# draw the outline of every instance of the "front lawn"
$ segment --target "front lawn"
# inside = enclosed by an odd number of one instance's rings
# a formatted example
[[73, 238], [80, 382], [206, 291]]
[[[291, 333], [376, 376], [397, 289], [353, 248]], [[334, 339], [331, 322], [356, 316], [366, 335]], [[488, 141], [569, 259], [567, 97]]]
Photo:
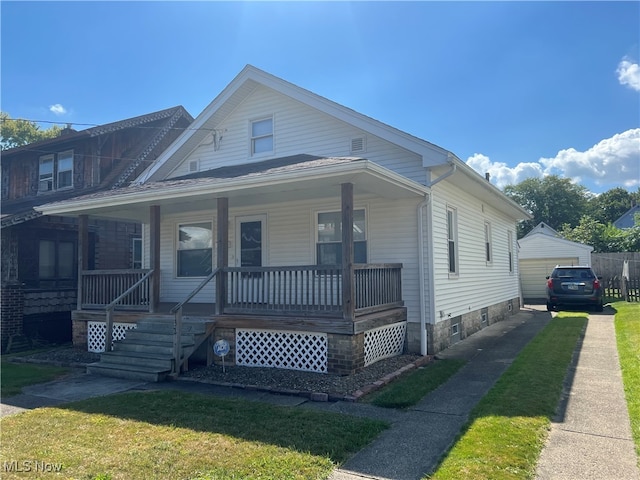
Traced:
[[513, 363], [496, 384], [471, 412], [469, 421], [461, 436], [429, 479], [499, 480], [531, 478], [535, 473], [536, 464], [561, 395], [564, 379], [578, 341], [584, 330], [587, 319], [574, 312], [562, 312], [549, 323], [522, 351]]
[[51, 381], [67, 373], [69, 369], [61, 367], [56, 367], [48, 365], [40, 365], [24, 363], [14, 363], [10, 361], [10, 357], [3, 356], [0, 365], [0, 393], [3, 398], [15, 395], [20, 393], [23, 387], [30, 385]]
[[615, 323], [616, 335], [619, 359], [621, 366], [621, 370], [631, 427], [640, 466], [640, 303], [617, 302], [611, 305], [616, 310]]
[[[309, 410], [170, 391], [128, 393], [92, 399], [57, 408], [43, 408], [1, 419], [3, 446], [0, 458], [1, 464], [38, 460], [61, 470], [62, 478], [101, 479], [262, 479], [326, 479], [333, 469], [374, 439], [387, 425], [383, 422]], [[2, 478], [25, 478], [23, 473], [5, 472]]]

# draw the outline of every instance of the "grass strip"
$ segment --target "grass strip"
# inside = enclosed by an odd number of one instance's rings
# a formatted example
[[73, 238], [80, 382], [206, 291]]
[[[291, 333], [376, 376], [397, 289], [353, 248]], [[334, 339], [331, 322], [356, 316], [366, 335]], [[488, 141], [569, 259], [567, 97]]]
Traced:
[[22, 363], [13, 363], [7, 358], [2, 358], [0, 365], [0, 392], [3, 398], [19, 394], [23, 387], [39, 383], [48, 382], [68, 373], [69, 369], [62, 367], [57, 367], [46, 365], [41, 365]]
[[403, 376], [389, 384], [383, 388], [365, 397], [365, 402], [381, 407], [388, 408], [398, 408], [402, 409], [407, 408], [416, 404], [426, 395], [446, 381], [462, 367], [466, 363], [461, 360], [448, 359], [450, 360], [437, 360], [413, 371]]
[[640, 303], [615, 302], [612, 306], [616, 310], [615, 321], [616, 338], [624, 388], [630, 420], [631, 428], [637, 454], [639, 459], [638, 463], [640, 467]]
[[473, 410], [461, 436], [443, 460], [433, 475], [426, 477], [433, 479], [486, 479], [499, 480], [531, 478], [535, 473], [536, 463], [547, 436], [551, 420], [556, 410], [561, 395], [565, 377], [578, 341], [584, 330], [587, 319], [573, 312], [569, 314], [563, 312], [556, 317], [528, 344], [494, 386]]
[[[1, 422], [3, 441], [0, 463], [38, 460], [61, 468], [63, 478], [108, 479], [133, 479], [137, 478], [230, 479], [242, 478], [263, 479], [312, 479], [327, 478], [333, 469], [367, 444], [388, 426], [384, 422], [298, 408], [283, 407], [237, 399], [232, 400], [173, 391], [134, 392], [76, 402], [61, 408], [43, 408], [4, 418]], [[6, 471], [6, 467], [2, 478], [23, 478], [24, 474]]]

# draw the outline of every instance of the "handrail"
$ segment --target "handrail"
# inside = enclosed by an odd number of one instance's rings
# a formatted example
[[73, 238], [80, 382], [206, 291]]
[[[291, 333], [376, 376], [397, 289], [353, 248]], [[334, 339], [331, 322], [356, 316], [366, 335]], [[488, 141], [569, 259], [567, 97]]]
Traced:
[[183, 306], [187, 303], [205, 287], [218, 273], [222, 269], [216, 268], [182, 301], [174, 306], [170, 311], [174, 316], [173, 354], [174, 360], [172, 370], [172, 375], [178, 375], [182, 368], [182, 363], [181, 359], [182, 353], [181, 335], [182, 325], [182, 314]]
[[113, 311], [116, 305], [124, 298], [131, 293], [150, 277], [155, 271], [151, 269], [128, 289], [113, 300], [110, 304], [105, 307], [106, 315], [105, 349], [107, 352], [111, 350], [113, 321]]
[[178, 309], [183, 307], [187, 303], [209, 283], [217, 274], [220, 268], [216, 268], [188, 295], [186, 299], [175, 305], [170, 311], [170, 313], [175, 313]]

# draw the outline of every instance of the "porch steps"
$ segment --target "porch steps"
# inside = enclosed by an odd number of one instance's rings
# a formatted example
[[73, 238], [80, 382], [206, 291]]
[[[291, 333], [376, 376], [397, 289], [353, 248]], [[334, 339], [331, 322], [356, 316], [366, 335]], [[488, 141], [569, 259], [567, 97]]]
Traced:
[[[174, 328], [173, 317], [151, 318], [140, 320], [137, 324], [137, 328], [128, 330], [124, 340], [115, 342], [112, 351], [102, 353], [99, 362], [87, 365], [87, 372], [112, 377], [153, 382], [163, 381], [171, 374], [174, 362], [173, 355], [173, 334]], [[186, 317], [183, 321], [181, 338], [183, 361], [187, 359], [212, 332], [214, 321], [191, 320]]]

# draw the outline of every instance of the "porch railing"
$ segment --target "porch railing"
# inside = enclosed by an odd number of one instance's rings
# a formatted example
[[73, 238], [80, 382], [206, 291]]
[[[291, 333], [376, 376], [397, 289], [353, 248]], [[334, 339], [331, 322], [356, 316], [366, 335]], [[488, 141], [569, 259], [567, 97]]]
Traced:
[[[342, 284], [342, 266], [315, 266], [264, 267], [225, 267], [224, 272], [227, 276], [227, 299], [224, 309], [224, 313], [236, 313], [270, 315], [324, 315], [332, 317], [340, 317], [343, 311]], [[401, 272], [402, 264], [360, 264], [354, 266], [355, 302], [356, 313], [360, 314], [402, 305]]]
[[169, 312], [174, 315], [173, 351], [174, 362], [173, 363], [172, 374], [179, 374], [182, 370], [182, 366], [184, 361], [182, 358], [182, 347], [181, 338], [182, 332], [183, 310], [184, 305], [187, 303], [196, 295], [210, 282], [216, 277], [220, 269], [214, 269], [184, 300], [174, 306]]
[[401, 275], [402, 264], [354, 264], [355, 286], [355, 306], [356, 314], [379, 310], [385, 308], [389, 308], [403, 305]]
[[[128, 270], [84, 270], [81, 277], [82, 287], [81, 307], [84, 309], [103, 308], [111, 303], [118, 296], [118, 301], [115, 306], [132, 310], [148, 310], [150, 305], [150, 270], [144, 269], [132, 269]], [[125, 291], [127, 295], [122, 295]]]
[[141, 277], [132, 285], [109, 303], [105, 308], [106, 316], [105, 351], [110, 351], [112, 347], [113, 314], [114, 308], [135, 292], [143, 285], [148, 282], [153, 273], [153, 270], [147, 270], [145, 274]]

